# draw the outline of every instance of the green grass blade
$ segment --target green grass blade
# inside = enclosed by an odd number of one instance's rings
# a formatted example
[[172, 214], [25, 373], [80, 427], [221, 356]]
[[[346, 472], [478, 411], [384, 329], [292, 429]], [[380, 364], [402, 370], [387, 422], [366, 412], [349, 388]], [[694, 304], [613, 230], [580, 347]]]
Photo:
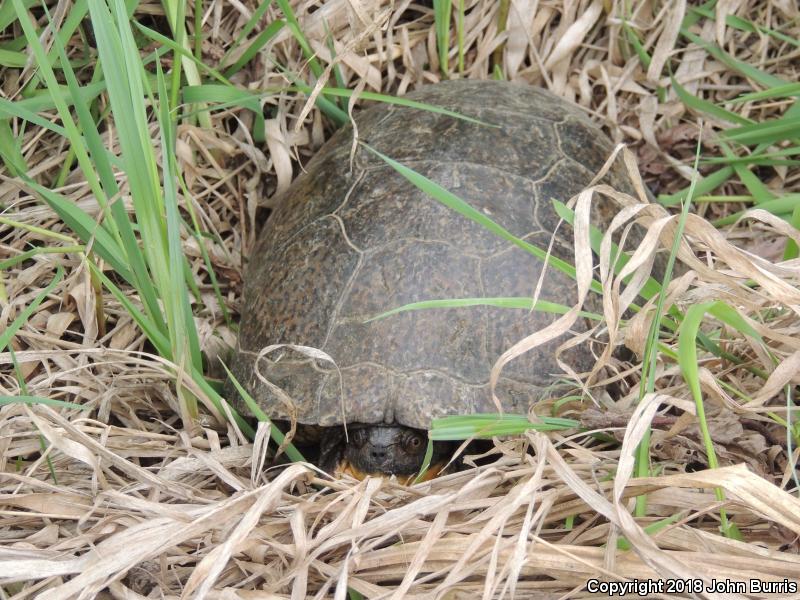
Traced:
[[800, 139], [800, 116], [788, 118], [786, 117], [726, 130], [723, 134], [725, 138], [745, 145], [764, 144], [770, 145], [782, 142], [788, 139]]
[[260, 52], [263, 47], [267, 44], [285, 27], [286, 21], [280, 19], [271, 23], [250, 42], [247, 48], [233, 64], [225, 70], [225, 76], [229, 78], [240, 70], [255, 56]]
[[450, 23], [452, 11], [452, 0], [433, 0], [435, 31], [440, 70], [446, 77], [449, 73], [449, 57]]
[[[694, 194], [699, 195], [704, 195], [711, 192], [730, 179], [735, 173], [733, 167], [728, 166], [720, 169], [707, 176], [700, 178], [694, 187]], [[670, 195], [659, 195], [658, 202], [664, 206], [673, 206], [682, 202], [687, 196], [693, 184], [680, 191]]]
[[309, 66], [315, 78], [321, 77], [323, 70], [302, 30], [302, 29], [290, 5], [288, 0], [276, 0], [278, 5], [286, 18], [286, 22], [292, 34], [298, 43]]
[[[202, 370], [202, 361], [199, 343], [184, 278], [189, 271], [182, 248], [181, 237], [181, 220], [178, 207], [176, 150], [175, 145], [175, 123], [171, 120], [166, 85], [160, 65], [158, 65], [157, 75], [158, 85], [159, 127], [161, 132], [162, 164], [164, 187], [164, 202], [166, 210], [166, 225], [169, 272], [169, 284], [171, 292], [167, 294], [167, 314], [172, 316], [170, 326], [173, 356], [188, 358], [196, 369]], [[196, 407], [192, 402], [190, 414], [196, 414]]]
[[[69, 140], [90, 188], [101, 208], [105, 211], [108, 205], [108, 198], [97, 177], [90, 157], [86, 150], [80, 130], [72, 118], [68, 105], [58, 93], [50, 93], [63, 124], [64, 132]], [[21, 26], [39, 67], [39, 72], [47, 83], [48, 90], [57, 90], [59, 85], [52, 69], [46, 53], [37, 35], [35, 27], [28, 14], [24, 9], [21, 0], [12, 0]], [[118, 237], [118, 233], [111, 227], [112, 236]]]
[[27, 56], [25, 53], [21, 52], [12, 51], [0, 48], [0, 66], [10, 68], [21, 68], [25, 66], [27, 62]]
[[[694, 175], [682, 207], [666, 267], [662, 280], [661, 290], [658, 295], [654, 315], [649, 328], [645, 344], [644, 355], [642, 363], [642, 385], [640, 385], [639, 399], [640, 403], [646, 394], [655, 392], [655, 377], [657, 356], [660, 351], [670, 357], [670, 351], [664, 352], [664, 345], [659, 343], [659, 326], [662, 320], [666, 298], [666, 291], [671, 280], [680, 243], [683, 236], [687, 219], [692, 202], [697, 193], [698, 179], [698, 166], [701, 150], [702, 135], [697, 142], [693, 171]], [[634, 468], [635, 476], [640, 477], [646, 477], [650, 472], [650, 446], [651, 432], [649, 427], [644, 434], [637, 448]], [[646, 495], [641, 495], [636, 498], [635, 512], [637, 516], [643, 516], [646, 511]]]
[[770, 88], [782, 86], [789, 82], [736, 59], [731, 56], [712, 42], [708, 42], [685, 28], [681, 28], [680, 33], [690, 41], [704, 49], [712, 56], [725, 65], [764, 87]]
[[128, 281], [132, 281], [132, 275], [127, 265], [127, 259], [115, 239], [90, 216], [79, 209], [74, 203], [60, 195], [42, 186], [25, 175], [19, 175], [20, 179], [33, 191], [42, 197], [45, 202], [53, 209], [70, 229], [82, 240], [92, 242], [93, 251], [112, 266], [117, 273]]
[[58, 246], [56, 247], [37, 247], [27, 251], [22, 252], [6, 260], [0, 261], [0, 271], [3, 271], [37, 256], [48, 254], [70, 254], [84, 251], [84, 246]]
[[171, 39], [135, 21], [134, 20], [133, 25], [146, 36], [162, 45], [183, 58], [191, 61], [200, 69], [204, 71], [225, 85], [231, 85], [227, 78], [217, 70], [208, 66], [197, 58], [183, 46]]
[[20, 146], [21, 138], [16, 138], [7, 120], [0, 120], [0, 157], [9, 173], [14, 176], [27, 171], [27, 165]]
[[[270, 436], [280, 445], [285, 444], [285, 435], [272, 422], [246, 390], [244, 389], [225, 364], [223, 362], [223, 366], [231, 382], [241, 396], [250, 411], [259, 421], [266, 422], [270, 428]], [[295, 462], [308, 462], [293, 444], [288, 444], [284, 449], [288, 457]]]
[[9, 344], [11, 340], [19, 329], [28, 321], [33, 313], [47, 296], [53, 290], [63, 277], [63, 268], [59, 265], [52, 280], [34, 299], [30, 304], [23, 309], [10, 325], [6, 326], [4, 330], [0, 333], [0, 351], [4, 350]]
[[690, 93], [671, 76], [672, 87], [682, 102], [691, 109], [704, 113], [723, 121], [743, 125], [750, 125], [755, 123], [751, 120], [733, 112], [722, 108], [710, 102]]
[[800, 83], [789, 83], [787, 84], [773, 87], [769, 89], [742, 95], [729, 101], [735, 104], [750, 102], [755, 102], [764, 100], [783, 99], [783, 98], [800, 96]]
[[[0, 31], [6, 30], [9, 26], [17, 20], [17, 16], [15, 6], [8, 2], [2, 2], [0, 5]], [[21, 4], [24, 9], [27, 10], [36, 5], [39, 4], [40, 0], [22, 0]]]
[[38, 404], [61, 408], [75, 409], [85, 411], [94, 409], [88, 405], [83, 405], [71, 402], [57, 400], [33, 395], [8, 396], [0, 395], [0, 406], [11, 404], [21, 404], [34, 405]]
[[219, 62], [220, 65], [227, 65], [229, 56], [232, 52], [239, 47], [242, 42], [257, 26], [271, 5], [273, 0], [265, 0], [261, 2], [238, 34], [236, 38]]
[[489, 438], [497, 436], [505, 436], [518, 435], [528, 430], [545, 431], [556, 431], [579, 428], [581, 424], [576, 420], [554, 417], [537, 417], [537, 422], [531, 422], [525, 415], [490, 413], [488, 414], [460, 415], [433, 419], [429, 436], [432, 441], [448, 441], [463, 440], [471, 438]]
[[[775, 196], [747, 166], [740, 163], [737, 163], [732, 165], [737, 175], [753, 197], [756, 203], [759, 204], [773, 200]], [[724, 141], [720, 141], [720, 147], [726, 157], [734, 159], [735, 155], [729, 146]]]
[[628, 41], [634, 49], [644, 70], [647, 70], [652, 60], [651, 57], [642, 44], [639, 36], [633, 28], [629, 24], [623, 17], [622, 22], [622, 27]]
[[62, 127], [53, 123], [33, 112], [24, 106], [24, 101], [11, 102], [0, 97], [0, 118], [4, 121], [11, 118], [18, 118], [26, 121], [53, 132], [63, 137], [68, 137], [66, 130]]
[[[163, 256], [164, 243], [161, 216], [163, 209], [161, 200], [160, 177], [154, 156], [144, 104], [143, 69], [138, 50], [133, 42], [125, 6], [118, 0], [112, 0], [117, 18], [116, 24], [109, 9], [102, 0], [88, 0], [101, 63], [104, 70], [109, 98], [121, 149], [121, 165], [127, 176], [136, 216], [143, 242], [141, 250], [130, 228], [121, 230], [122, 242], [134, 269], [136, 286], [141, 295], [149, 317], [163, 333], [167, 328], [151, 276], [158, 280], [158, 273], [152, 270], [167, 263]], [[128, 220], [120, 203], [115, 203], [112, 212], [119, 223]], [[163, 275], [161, 289], [166, 289]]]
[[[800, 206], [800, 194], [788, 194], [768, 201], [758, 205], [759, 209], [766, 210], [772, 214], [779, 215], [790, 213]], [[742, 210], [722, 218], [715, 220], [713, 223], [715, 227], [723, 227], [734, 223], [743, 216], [746, 211]]]
[[[57, 35], [53, 45], [63, 72], [80, 128], [84, 137], [93, 169], [97, 171], [98, 177], [106, 196], [110, 198], [119, 195], [119, 189], [109, 156], [95, 123], [94, 117], [90, 113], [88, 105], [80, 101], [82, 95], [80, 86], [68, 60], [65, 49]], [[115, 226], [120, 223], [111, 220], [109, 230], [121, 242], [119, 231]], [[108, 216], [108, 204], [103, 200], [101, 207], [106, 216]], [[127, 223], [127, 218], [123, 221]]]
[[[705, 315], [709, 311], [716, 305], [722, 305], [722, 302], [709, 302], [692, 306], [687, 311], [679, 331], [678, 346], [678, 360], [681, 371], [690, 389], [695, 402], [696, 409], [707, 457], [709, 468], [713, 469], [718, 468], [718, 463], [705, 414], [705, 410], [699, 376], [699, 368], [696, 349], [699, 329]], [[720, 509], [721, 529], [725, 535], [729, 535], [729, 526], [724, 509]], [[718, 501], [725, 501], [724, 492], [718, 487], [715, 491]], [[726, 316], [731, 317], [728, 312], [718, 307], [717, 312]]]
[[[726, 25], [744, 32], [753, 33], [761, 32], [773, 37], [781, 41], [796, 47], [800, 47], [800, 42], [794, 37], [787, 35], [775, 30], [742, 18], [735, 15], [730, 14], [725, 16]], [[706, 6], [692, 8], [689, 10], [698, 16], [702, 16], [711, 20], [716, 20], [716, 16], [715, 12]]]
[[[162, 0], [166, 15], [176, 40], [189, 54], [189, 56], [182, 55], [179, 65], [175, 65], [175, 69], [182, 68], [187, 82], [191, 85], [199, 85], [202, 81], [194, 57], [191, 53], [191, 49], [186, 32], [185, 18], [183, 20], [184, 0]], [[119, 30], [123, 33], [123, 38], [129, 45], [129, 51], [134, 48], [133, 39], [130, 35], [129, 19], [120, 8], [119, 0], [115, 5], [116, 9], [117, 23], [121, 26], [123, 22], [127, 25]], [[200, 106], [198, 112], [198, 119], [201, 127], [212, 132], [213, 126], [210, 117]]]
[[[55, 109], [56, 105], [55, 98], [60, 99], [71, 105], [72, 99], [67, 89], [59, 85], [57, 89], [48, 89], [49, 93], [19, 100], [13, 102], [0, 98], [0, 117], [5, 118], [13, 116], [33, 122], [39, 126], [47, 128], [66, 138], [66, 132], [62, 127], [52, 124], [47, 120], [39, 117], [37, 113]], [[81, 102], [88, 105], [104, 91], [106, 86], [104, 80], [88, 85], [82, 88]]]

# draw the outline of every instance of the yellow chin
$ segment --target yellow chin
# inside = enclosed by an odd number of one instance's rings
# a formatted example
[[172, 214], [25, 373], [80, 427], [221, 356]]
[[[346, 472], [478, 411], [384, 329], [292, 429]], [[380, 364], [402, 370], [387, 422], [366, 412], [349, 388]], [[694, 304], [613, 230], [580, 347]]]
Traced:
[[[388, 477], [388, 474], [381, 472], [368, 473], [360, 470], [344, 459], [339, 465], [335, 472], [336, 476], [348, 475], [358, 480], [362, 480], [369, 476], [372, 477]], [[444, 462], [437, 464], [432, 464], [429, 468], [417, 482], [429, 481], [439, 475], [444, 466]], [[404, 485], [409, 485], [414, 482], [417, 476], [415, 473], [411, 475], [397, 475], [397, 480]]]

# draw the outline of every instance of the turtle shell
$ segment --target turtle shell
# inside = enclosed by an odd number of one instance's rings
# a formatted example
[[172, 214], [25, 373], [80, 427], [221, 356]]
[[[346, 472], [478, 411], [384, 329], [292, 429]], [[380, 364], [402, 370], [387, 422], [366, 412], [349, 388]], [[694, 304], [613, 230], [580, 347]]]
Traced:
[[[422, 300], [491, 297], [532, 297], [543, 263], [426, 195], [379, 158], [359, 146], [351, 168], [352, 128], [342, 128], [321, 148], [279, 202], [261, 234], [245, 273], [242, 318], [233, 373], [271, 418], [295, 418], [302, 424], [329, 426], [344, 423], [398, 423], [409, 427], [428, 428], [433, 417], [496, 411], [488, 383], [491, 366], [510, 345], [557, 318], [546, 313], [483, 306], [410, 311], [378, 320], [368, 320], [393, 308]], [[541, 89], [503, 82], [458, 80], [425, 86], [405, 97], [456, 111], [495, 127], [422, 110], [387, 104], [374, 105], [355, 116], [360, 140], [450, 190], [514, 234], [546, 250], [559, 221], [550, 199], [566, 201], [585, 187], [613, 150], [610, 141], [576, 106]], [[496, 390], [506, 412], [523, 414], [546, 394], [562, 372], [554, 358], [557, 339], [512, 361], [505, 367]], [[259, 372], [287, 393], [292, 403], [280, 399], [254, 375], [254, 358], [263, 347], [277, 343], [317, 347], [332, 357], [336, 365], [285, 349], [259, 361]], [[574, 280], [548, 267], [540, 298], [570, 305], [578, 298]], [[561, 259], [572, 260], [572, 229], [562, 222], [551, 251]], [[578, 371], [591, 367], [592, 355], [586, 347], [565, 352], [561, 357]], [[628, 187], [621, 168], [609, 174], [612, 183]], [[594, 224], [609, 222], [612, 215], [595, 211]]]

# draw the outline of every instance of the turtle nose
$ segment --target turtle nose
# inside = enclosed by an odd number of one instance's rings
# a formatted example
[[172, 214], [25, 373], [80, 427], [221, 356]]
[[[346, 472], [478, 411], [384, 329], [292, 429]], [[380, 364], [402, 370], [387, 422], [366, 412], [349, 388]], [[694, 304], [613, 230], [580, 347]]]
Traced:
[[382, 448], [374, 448], [370, 450], [370, 455], [373, 460], [380, 461], [384, 461], [387, 457], [387, 451]]

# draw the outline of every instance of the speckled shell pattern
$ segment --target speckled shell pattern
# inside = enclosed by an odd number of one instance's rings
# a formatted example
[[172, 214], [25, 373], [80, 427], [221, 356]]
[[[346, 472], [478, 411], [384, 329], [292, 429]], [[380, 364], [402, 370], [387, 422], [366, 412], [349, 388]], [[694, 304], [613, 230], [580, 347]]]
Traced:
[[[429, 197], [377, 157], [359, 146], [351, 166], [352, 127], [340, 129], [318, 152], [282, 198], [261, 233], [246, 270], [240, 335], [232, 371], [270, 417], [326, 426], [344, 423], [394, 423], [426, 429], [434, 417], [496, 411], [488, 385], [490, 369], [498, 357], [515, 342], [552, 322], [556, 316], [527, 310], [481, 307], [417, 310], [366, 323], [369, 318], [408, 303], [433, 299], [532, 296], [543, 265], [535, 258]], [[613, 150], [610, 141], [576, 106], [541, 89], [503, 82], [460, 80], [425, 86], [405, 97], [440, 106], [497, 126], [490, 127], [427, 111], [386, 104], [375, 105], [355, 115], [360, 140], [445, 187], [519, 237], [546, 249], [559, 222], [550, 199], [566, 201], [585, 187]], [[496, 390], [506, 412], [523, 414], [548, 394], [562, 373], [553, 356], [557, 340], [521, 356], [506, 366]], [[295, 406], [279, 400], [254, 374], [253, 359], [263, 347], [275, 344], [295, 344], [322, 349], [337, 365], [283, 349], [258, 362], [260, 373], [288, 394]], [[551, 267], [547, 270], [541, 298], [572, 306], [577, 299], [576, 283]], [[561, 223], [552, 249], [555, 256], [572, 261], [572, 227]], [[578, 371], [591, 367], [592, 355], [586, 347], [561, 354]], [[624, 173], [619, 168], [610, 174], [611, 182], [628, 187]], [[601, 208], [592, 211], [594, 224], [611, 221]]]

